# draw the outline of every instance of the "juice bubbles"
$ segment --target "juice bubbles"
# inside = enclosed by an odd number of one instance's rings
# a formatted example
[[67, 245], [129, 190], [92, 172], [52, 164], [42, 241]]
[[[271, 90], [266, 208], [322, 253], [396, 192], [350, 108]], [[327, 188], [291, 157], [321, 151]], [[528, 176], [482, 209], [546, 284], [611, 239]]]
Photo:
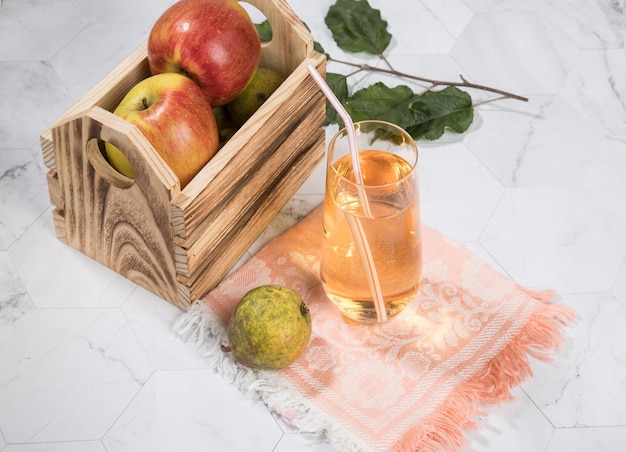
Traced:
[[[320, 272], [323, 286], [328, 296], [344, 315], [358, 321], [367, 323], [376, 322], [377, 316], [372, 292], [368, 283], [367, 274], [347, 217], [351, 216], [358, 219], [365, 234], [381, 288], [387, 316], [391, 316], [403, 310], [416, 295], [421, 281], [422, 263], [418, 177], [416, 167], [417, 149], [412, 139], [403, 131], [397, 132], [402, 139], [395, 135], [380, 139], [361, 139], [364, 132], [362, 123], [356, 123], [360, 146], [370, 146], [374, 148], [358, 151], [364, 186], [360, 192], [355, 182], [350, 155], [342, 151], [336, 160], [334, 153], [337, 142], [334, 138], [330, 145], [324, 205], [323, 234]], [[361, 203], [363, 194], [369, 205], [369, 213]], [[385, 128], [397, 127], [383, 122]], [[381, 123], [374, 122], [378, 128]]]

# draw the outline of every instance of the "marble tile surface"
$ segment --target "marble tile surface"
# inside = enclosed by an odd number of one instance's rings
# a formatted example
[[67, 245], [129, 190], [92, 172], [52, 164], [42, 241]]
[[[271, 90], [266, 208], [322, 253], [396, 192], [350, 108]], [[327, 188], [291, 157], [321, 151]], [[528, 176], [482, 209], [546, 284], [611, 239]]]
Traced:
[[568, 75], [564, 82], [561, 95], [576, 109], [591, 120], [602, 126], [611, 135], [622, 136], [626, 134], [626, 118], [624, 108], [626, 101], [626, 49], [622, 48], [614, 49], [594, 49], [581, 51], [578, 58], [579, 64]]
[[[459, 80], [459, 76], [528, 97], [528, 102], [501, 100], [477, 106], [472, 127], [464, 134], [448, 133], [436, 142], [419, 142], [422, 213], [424, 222], [467, 246], [484, 260], [530, 289], [555, 289], [561, 301], [575, 308], [579, 318], [567, 332], [568, 342], [551, 363], [532, 361], [534, 376], [512, 391], [515, 399], [498, 407], [488, 407], [476, 421], [478, 428], [467, 433], [469, 452], [624, 452], [626, 445], [626, 241], [626, 0], [426, 0], [418, 2], [370, 0], [388, 22], [393, 38], [386, 57], [400, 71], [440, 80]], [[188, 451], [331, 452], [330, 442], [303, 436], [268, 411], [262, 403], [245, 399], [234, 385], [215, 374], [198, 349], [174, 336], [171, 327], [182, 311], [56, 240], [38, 135], [145, 39], [153, 22], [173, 0], [47, 0], [1, 0], [0, 5], [0, 452], [99, 452]], [[325, 170], [319, 165], [234, 268], [303, 217], [322, 201]], [[324, 23], [325, 13], [334, 1], [287, 0], [329, 54], [340, 60], [381, 64], [376, 58], [341, 52]], [[351, 78], [351, 91], [380, 80], [392, 87], [404, 83], [418, 90], [425, 85], [384, 75], [362, 73]], [[491, 97], [484, 91], [470, 91], [477, 104]], [[347, 73], [347, 66], [332, 61], [328, 70]], [[327, 138], [338, 130], [330, 125]]]
[[102, 437], [123, 410], [147, 381], [153, 370], [122, 312], [116, 309], [39, 309], [23, 315], [0, 335], [0, 422], [5, 439], [9, 444], [66, 441], [84, 441]]
[[0, 212], [0, 249], [6, 250], [29, 229], [32, 225], [48, 208], [50, 203], [47, 191], [47, 184], [44, 172], [30, 152], [8, 148], [9, 149], [0, 149], [0, 189], [3, 195], [2, 208]]
[[575, 308], [579, 316], [578, 321], [570, 331], [570, 343], [563, 358], [550, 366], [540, 362], [534, 366], [535, 378], [523, 384], [524, 391], [533, 399], [537, 406], [555, 427], [562, 428], [623, 426], [626, 421], [626, 414], [623, 391], [626, 380], [626, 352], [615, 339], [621, 332], [626, 321], [626, 304], [612, 295], [600, 294], [578, 294], [564, 296], [565, 302]]
[[208, 447], [214, 450], [246, 451], [255, 450], [272, 450], [284, 434], [272, 416], [259, 401], [255, 403], [245, 399], [239, 390], [209, 369], [197, 370], [183, 370], [159, 371], [154, 374], [104, 436], [103, 442], [108, 452], [133, 452], [159, 450], [205, 451]]
[[518, 11], [509, 10], [504, 11], [476, 13], [460, 35], [450, 53], [464, 69], [466, 77], [473, 81], [481, 80], [481, 83], [531, 95], [545, 94], [557, 92], [567, 75], [574, 65], [580, 49], [568, 36], [542, 15], [540, 11]]

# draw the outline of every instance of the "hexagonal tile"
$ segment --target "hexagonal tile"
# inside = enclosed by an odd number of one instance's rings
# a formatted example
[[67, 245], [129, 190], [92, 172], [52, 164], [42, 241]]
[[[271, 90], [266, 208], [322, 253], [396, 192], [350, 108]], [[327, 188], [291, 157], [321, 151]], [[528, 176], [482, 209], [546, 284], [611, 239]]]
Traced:
[[34, 161], [45, 178], [49, 170], [44, 163], [42, 149], [40, 140], [31, 146], [29, 150], [34, 160]]
[[581, 3], [575, 0], [563, 0], [556, 2], [543, 2], [542, 13], [552, 21], [583, 49], [597, 48], [624, 48], [624, 29], [626, 21], [623, 16], [623, 7], [617, 2], [587, 2]]
[[[568, 341], [565, 345], [565, 350], [557, 355], [555, 361], [550, 363], [539, 362], [533, 363], [534, 378], [522, 385], [525, 391], [555, 427], [598, 427], [626, 425], [626, 413], [624, 406], [626, 399], [626, 365], [626, 350], [623, 346], [623, 333], [626, 322], [626, 305], [613, 297], [604, 294], [564, 295], [562, 302], [574, 308], [578, 315], [578, 321], [567, 330]], [[599, 450], [592, 447], [576, 450]]]
[[[293, 5], [290, 5], [294, 10], [300, 19], [306, 22], [306, 18], [319, 18], [323, 20], [327, 12], [329, 7], [335, 3], [335, 0], [321, 0], [314, 2], [305, 2], [299, 1], [293, 2]], [[315, 27], [316, 30], [320, 27]]]
[[516, 388], [511, 391], [515, 399], [499, 406], [486, 408], [487, 415], [477, 420], [477, 429], [464, 433], [470, 443], [468, 450], [475, 452], [523, 452], [544, 450], [550, 440], [553, 430], [552, 426], [541, 412], [520, 388]]
[[496, 270], [503, 274], [507, 273], [500, 265], [487, 251], [480, 242], [463, 242], [462, 244], [472, 252], [473, 254]]
[[474, 11], [499, 11], [520, 10], [532, 10], [539, 9], [544, 2], [541, 0], [530, 0], [522, 3], [516, 0], [464, 0]]
[[211, 370], [192, 370], [188, 371], [157, 371], [102, 439], [108, 452], [130, 452], [160, 450], [183, 450], [187, 452], [203, 452], [207, 450], [240, 452], [272, 450], [282, 435], [281, 430], [263, 404], [249, 400], [233, 385]]
[[626, 185], [626, 136], [622, 136], [603, 139], [597, 143], [598, 150], [594, 160], [588, 169], [586, 176], [583, 180], [583, 185], [591, 192], [597, 196], [599, 200], [605, 204], [609, 210], [622, 220], [623, 224], [626, 225], [626, 192], [623, 190]]
[[533, 96], [528, 103], [516, 101], [504, 101], [480, 107], [477, 114], [480, 118], [480, 127], [473, 128], [465, 138], [464, 143], [499, 180], [508, 187], [544, 185], [548, 182], [555, 185], [579, 183], [584, 177], [602, 143], [603, 137], [602, 131], [558, 96]]
[[87, 19], [76, 7], [76, 3], [71, 0], [62, 0], [52, 3], [33, 0], [3, 0], [2, 5], [2, 13], [0, 17], [0, 61], [48, 60], [88, 23]]
[[62, 442], [48, 443], [26, 444], [20, 444], [8, 445], [6, 449], [3, 449], [3, 452], [107, 452], [100, 441], [77, 441], [75, 442]]
[[468, 80], [524, 95], [548, 94], [557, 92], [574, 63], [579, 51], [578, 47], [561, 31], [535, 11], [509, 12], [481, 13], [475, 14], [451, 50], [451, 54], [464, 70]]
[[0, 190], [5, 195], [0, 212], [0, 250], [7, 250], [50, 205], [47, 186], [46, 178], [30, 152], [26, 149], [17, 150], [5, 149], [0, 149]]
[[613, 451], [617, 452], [623, 450], [626, 443], [626, 426], [619, 427], [578, 428], [563, 428], [555, 429], [552, 439], [549, 446], [545, 452], [582, 451]]
[[494, 213], [479, 241], [513, 278], [521, 284], [535, 288], [552, 287], [562, 293], [587, 292], [609, 292], [626, 253], [626, 237], [623, 224], [587, 191], [579, 187], [555, 186], [508, 189]]
[[91, 24], [85, 28], [58, 53], [50, 60], [73, 99], [77, 100], [93, 87], [119, 64], [122, 60], [139, 46], [148, 36], [152, 24], [147, 22], [139, 22], [137, 23], [99, 23]]
[[616, 49], [614, 50], [589, 50], [581, 52], [577, 60], [576, 67], [570, 72], [560, 92], [563, 97], [582, 114], [594, 122], [602, 126], [612, 134], [626, 136], [626, 49]]
[[35, 222], [10, 249], [9, 253], [22, 280], [37, 307], [55, 308], [68, 307], [78, 308], [95, 307], [120, 307], [136, 287], [134, 283], [56, 239], [51, 209], [40, 216]]
[[462, 144], [446, 144], [442, 145], [422, 143], [419, 157], [420, 195], [422, 221], [458, 241], [477, 241], [505, 189]]
[[2, 141], [0, 147], [4, 149], [28, 149], [39, 142], [39, 134], [49, 127], [72, 103], [63, 84], [54, 70], [48, 63], [35, 61], [22, 61], [13, 63], [0, 62], [0, 97], [3, 101], [0, 105], [0, 134]]
[[445, 54], [450, 50], [472, 16], [472, 11], [460, 0], [426, 0], [418, 2], [406, 2], [402, 8], [393, 7], [387, 2], [381, 0], [372, 4], [377, 4], [382, 16], [388, 23], [388, 30], [394, 38], [388, 52], [390, 56], [398, 55], [431, 54]]
[[184, 342], [173, 333], [173, 324], [182, 313], [180, 309], [176, 307], [141, 287], [137, 287], [123, 306], [122, 310], [135, 334], [142, 345], [153, 367], [158, 370], [167, 369], [195, 369], [208, 367], [208, 361], [203, 359], [201, 350], [194, 343]]
[[4, 327], [11, 324], [33, 309], [32, 301], [10, 259], [8, 253], [0, 250], [0, 325]]
[[[623, 1], [529, 0], [426, 0], [395, 5], [387, 0], [369, 0], [388, 21], [394, 39], [387, 53], [396, 68], [442, 81], [462, 74], [472, 81], [531, 97], [528, 104], [505, 100], [480, 107], [470, 131], [465, 135], [447, 134], [436, 143], [420, 143], [424, 220], [470, 247], [476, 254], [528, 287], [557, 287], [564, 302], [576, 308], [580, 321], [565, 331], [572, 341], [553, 363], [532, 362], [534, 377], [513, 391], [516, 401], [485, 409], [490, 413], [478, 421], [479, 430], [469, 433], [472, 451], [621, 451], [626, 441], [624, 325], [626, 321], [626, 201], [624, 190], [626, 127], [626, 64]], [[144, 40], [154, 20], [173, 0], [0, 0], [0, 193], [4, 194], [0, 214], [0, 451], [4, 452], [112, 452], [154, 450], [238, 450], [331, 452], [332, 446], [302, 437], [269, 415], [262, 403], [249, 403], [234, 387], [207, 368], [192, 344], [179, 344], [168, 329], [178, 310], [55, 239], [37, 136]], [[251, 251], [294, 223], [313, 201], [321, 201], [324, 167], [322, 163]], [[384, 65], [375, 57], [345, 54], [337, 48], [323, 21], [324, 12], [335, 0], [293, 1], [296, 11], [314, 31], [314, 35], [334, 57]], [[375, 81], [378, 76], [359, 74], [352, 79], [356, 87]], [[489, 95], [481, 90], [470, 93], [476, 103]], [[346, 67], [330, 62], [330, 71], [345, 72]], [[381, 76], [391, 86], [405, 81]]]
[[146, 381], [153, 371], [122, 314], [117, 310], [79, 309], [34, 310], [9, 326], [9, 334], [0, 344], [0, 427], [8, 443], [73, 441], [100, 439]]
[[615, 283], [612, 289], [612, 294], [619, 299], [626, 305], [626, 258], [625, 258], [616, 278]]
[[109, 0], [105, 2], [98, 0], [82, 0], [76, 3], [76, 7], [90, 22], [95, 23], [130, 22], [144, 22], [153, 23], [175, 0], [155, 0], [148, 2], [137, 1], [131, 3], [124, 0]]

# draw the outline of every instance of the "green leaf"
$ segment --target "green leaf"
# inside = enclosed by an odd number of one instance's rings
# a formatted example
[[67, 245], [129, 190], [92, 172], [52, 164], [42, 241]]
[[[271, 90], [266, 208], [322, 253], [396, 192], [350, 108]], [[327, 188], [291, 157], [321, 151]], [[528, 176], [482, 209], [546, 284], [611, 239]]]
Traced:
[[341, 49], [352, 52], [364, 52], [376, 55], [382, 54], [389, 44], [392, 36], [387, 30], [387, 22], [381, 18], [380, 10], [372, 8], [366, 0], [338, 0], [335, 4], [330, 7], [325, 18], [325, 23], [330, 30], [336, 43]]
[[329, 54], [327, 54], [322, 46], [319, 42], [315, 41], [314, 42], [314, 50], [322, 54], [326, 55], [327, 60], [329, 58]]
[[429, 91], [419, 97], [410, 107], [414, 123], [406, 129], [415, 139], [423, 138], [429, 140], [437, 140], [444, 134], [446, 127], [458, 133], [463, 133], [468, 129], [473, 120], [473, 106], [471, 96], [467, 93], [453, 86], [450, 86], [440, 91]]
[[[458, 133], [464, 133], [473, 122], [474, 114], [472, 99], [470, 95], [454, 86], [449, 86], [439, 91], [428, 91], [421, 95], [415, 93], [410, 87], [402, 85], [390, 88], [379, 82], [362, 89], [349, 96], [346, 75], [328, 73], [327, 81], [354, 121], [373, 119], [388, 121], [402, 127], [416, 139], [438, 140], [448, 128]], [[390, 44], [392, 36], [387, 30], [387, 22], [383, 20], [379, 10], [372, 8], [367, 0], [338, 0], [329, 8], [325, 21], [339, 47], [348, 52], [363, 52], [381, 56]], [[326, 110], [327, 115], [325, 125], [336, 123], [342, 126], [343, 120], [327, 101]], [[315, 42], [317, 51], [325, 53], [321, 46]]]
[[260, 38], [261, 42], [270, 42], [273, 37], [273, 32], [270, 24], [268, 20], [264, 20], [264, 21], [258, 24], [254, 24], [256, 28]]
[[439, 91], [429, 91], [422, 95], [415, 94], [410, 87], [402, 85], [392, 88], [387, 87], [384, 83], [379, 82], [355, 92], [344, 103], [346, 109], [354, 121], [373, 119], [388, 121], [402, 127], [415, 139], [437, 140], [442, 136], [446, 128], [462, 133], [468, 129], [473, 120], [473, 108], [471, 96], [455, 87], [448, 87]]
[[[332, 73], [326, 73], [326, 81], [329, 86], [335, 95], [342, 104], [345, 104], [348, 97], [348, 93], [347, 80], [345, 75]], [[335, 123], [342, 127], [343, 127], [343, 121], [332, 105], [327, 100], [326, 105], [326, 121], [324, 125], [327, 125]]]
[[414, 124], [413, 112], [409, 107], [418, 100], [418, 96], [408, 87], [403, 85], [392, 88], [387, 87], [384, 83], [378, 82], [356, 92], [346, 100], [345, 106], [353, 121], [358, 121], [372, 119], [384, 120], [395, 124], [406, 129]]

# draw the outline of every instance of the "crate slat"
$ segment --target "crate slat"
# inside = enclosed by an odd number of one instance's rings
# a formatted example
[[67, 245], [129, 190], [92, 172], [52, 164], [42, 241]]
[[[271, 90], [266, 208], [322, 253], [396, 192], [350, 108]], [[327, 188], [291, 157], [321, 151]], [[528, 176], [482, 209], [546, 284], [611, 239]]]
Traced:
[[55, 208], [52, 212], [53, 222], [57, 239], [66, 244], [68, 244], [66, 231], [65, 224], [65, 219], [63, 210], [59, 208]]
[[[255, 114], [255, 122], [252, 128], [243, 128], [220, 150], [212, 162], [203, 169], [189, 185], [194, 185], [172, 200], [173, 211], [172, 216], [175, 236], [185, 239], [193, 237], [196, 232], [206, 221], [208, 215], [217, 206], [223, 202], [225, 197], [234, 190], [238, 180], [269, 157], [274, 150], [272, 143], [284, 141], [291, 130], [290, 124], [301, 122], [315, 122], [318, 128], [325, 119], [319, 115], [325, 115], [325, 101], [321, 92], [308, 73], [305, 65], [312, 64], [324, 73], [325, 69], [325, 56], [318, 54], [298, 67], [291, 76], [261, 107]], [[227, 167], [219, 160], [224, 158], [229, 158]], [[312, 105], [316, 111], [310, 111]], [[204, 189], [198, 190], [198, 185]]]
[[49, 198], [52, 205], [63, 211], [64, 205], [63, 198], [60, 187], [57, 173], [55, 170], [51, 170], [46, 174], [49, 196]]
[[194, 281], [189, 281], [191, 301], [198, 299], [216, 286], [262, 232], [299, 187], [304, 179], [314, 170], [324, 157], [325, 151], [325, 133], [321, 128], [315, 136], [314, 142], [309, 149], [300, 156], [286, 172], [276, 179], [276, 184], [268, 187], [256, 208], [249, 211], [249, 216], [242, 218], [241, 223], [238, 228], [233, 228], [230, 235], [226, 237], [214, 251], [213, 255], [207, 257], [204, 268], [196, 272]]
[[265, 45], [261, 55], [260, 66], [270, 67], [283, 74], [291, 74], [299, 64], [307, 58], [313, 50], [314, 40], [310, 33], [285, 0], [247, 0], [265, 14], [272, 27], [273, 37], [272, 41]]
[[[204, 261], [221, 242], [226, 240], [231, 230], [244, 223], [243, 219], [248, 212], [258, 209], [257, 204], [262, 201], [261, 197], [266, 196], [267, 187], [273, 184], [277, 174], [284, 174], [289, 167], [299, 158], [303, 150], [309, 149], [319, 133], [319, 121], [323, 121], [325, 113], [316, 108], [308, 113], [311, 120], [302, 122], [292, 129], [287, 137], [276, 150], [270, 159], [264, 162], [262, 166], [253, 170], [251, 174], [243, 176], [246, 180], [245, 185], [238, 189], [232, 190], [231, 196], [220, 205], [216, 206], [207, 218], [204, 227], [196, 229], [202, 233], [193, 238], [187, 251], [188, 259], [186, 276], [192, 276], [203, 265]], [[229, 208], [236, 205], [237, 209]]]

